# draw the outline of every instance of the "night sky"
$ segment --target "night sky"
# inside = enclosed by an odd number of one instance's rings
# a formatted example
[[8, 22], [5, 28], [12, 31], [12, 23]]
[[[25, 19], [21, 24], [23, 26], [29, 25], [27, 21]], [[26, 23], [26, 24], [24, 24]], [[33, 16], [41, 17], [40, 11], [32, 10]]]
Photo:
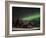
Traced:
[[35, 15], [33, 16], [37, 15], [35, 16], [40, 15], [40, 8], [35, 8], [23, 7], [12, 7], [12, 12], [13, 16], [21, 18], [30, 16]]

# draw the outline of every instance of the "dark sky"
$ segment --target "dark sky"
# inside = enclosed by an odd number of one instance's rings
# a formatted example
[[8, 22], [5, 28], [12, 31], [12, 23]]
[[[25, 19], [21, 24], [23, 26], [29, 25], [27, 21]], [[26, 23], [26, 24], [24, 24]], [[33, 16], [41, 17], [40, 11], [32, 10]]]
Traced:
[[40, 11], [40, 8], [34, 8], [22, 7], [12, 7], [12, 12], [13, 16], [17, 17], [21, 17], [30, 15], [38, 13], [39, 15]]

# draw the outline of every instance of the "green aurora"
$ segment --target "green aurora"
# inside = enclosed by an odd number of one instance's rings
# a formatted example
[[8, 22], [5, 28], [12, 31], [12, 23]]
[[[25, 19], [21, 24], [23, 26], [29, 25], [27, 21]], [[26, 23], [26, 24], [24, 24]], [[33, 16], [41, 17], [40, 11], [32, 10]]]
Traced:
[[29, 21], [31, 21], [35, 19], [38, 20], [36, 19], [40, 17], [40, 14], [34, 14], [30, 16], [23, 17], [22, 20]]

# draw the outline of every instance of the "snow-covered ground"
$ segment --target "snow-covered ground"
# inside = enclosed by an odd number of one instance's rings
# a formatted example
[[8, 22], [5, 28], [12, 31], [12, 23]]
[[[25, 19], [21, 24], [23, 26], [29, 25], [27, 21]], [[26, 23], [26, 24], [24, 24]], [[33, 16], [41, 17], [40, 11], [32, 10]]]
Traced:
[[25, 31], [36, 30], [41, 29], [39, 27], [36, 27], [32, 28], [12, 28], [12, 30], [17, 31]]

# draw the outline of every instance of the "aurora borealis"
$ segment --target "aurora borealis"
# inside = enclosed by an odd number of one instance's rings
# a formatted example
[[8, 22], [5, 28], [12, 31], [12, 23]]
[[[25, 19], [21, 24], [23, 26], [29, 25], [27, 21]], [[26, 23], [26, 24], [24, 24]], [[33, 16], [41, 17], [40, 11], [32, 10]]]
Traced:
[[19, 28], [29, 28], [36, 27], [40, 27], [40, 8], [36, 8], [26, 7], [12, 7], [12, 27]]
[[31, 20], [39, 18], [41, 16], [38, 14], [33, 14], [35, 15], [23, 17], [22, 20], [24, 20], [31, 21]]

